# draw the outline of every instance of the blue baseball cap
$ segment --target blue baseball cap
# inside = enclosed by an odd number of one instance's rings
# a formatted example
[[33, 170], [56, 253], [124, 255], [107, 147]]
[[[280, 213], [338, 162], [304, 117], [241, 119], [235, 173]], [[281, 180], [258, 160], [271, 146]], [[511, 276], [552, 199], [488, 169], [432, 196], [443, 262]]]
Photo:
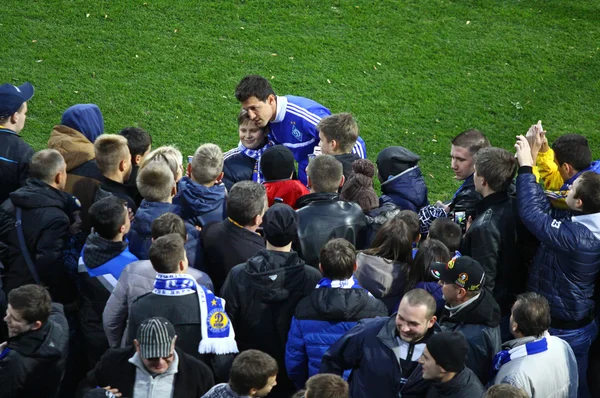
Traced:
[[34, 94], [34, 87], [28, 82], [27, 82], [18, 87], [8, 83], [4, 84], [0, 86], [0, 119], [4, 119], [12, 115], [19, 110], [22, 104], [30, 100]]

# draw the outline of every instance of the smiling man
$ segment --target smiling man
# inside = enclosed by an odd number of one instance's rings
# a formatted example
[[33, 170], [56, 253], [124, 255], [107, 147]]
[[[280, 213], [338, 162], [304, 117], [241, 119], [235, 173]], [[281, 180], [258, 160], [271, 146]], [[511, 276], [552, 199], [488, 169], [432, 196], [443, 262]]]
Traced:
[[320, 373], [333, 373], [341, 376], [346, 369], [352, 370], [349, 380], [351, 398], [369, 396], [383, 398], [412, 397], [423, 396], [431, 383], [423, 379], [418, 361], [425, 349], [426, 343], [436, 331], [436, 302], [432, 295], [422, 289], [414, 289], [405, 294], [400, 303], [397, 314], [390, 317], [381, 317], [361, 321], [338, 340], [325, 354], [321, 363]]
[[[284, 96], [276, 96], [268, 80], [258, 75], [248, 75], [242, 79], [235, 89], [235, 96], [249, 116], [261, 128], [270, 127], [270, 136], [276, 144], [281, 144], [291, 149], [298, 164], [298, 174], [299, 180], [306, 184], [306, 168], [308, 164], [308, 155], [313, 153], [320, 140], [317, 126], [321, 119], [331, 114], [330, 110], [315, 101], [302, 97], [288, 95]], [[362, 158], [366, 158], [366, 148], [363, 140], [359, 137], [351, 151]]]
[[99, 389], [103, 389], [117, 396], [157, 398], [168, 397], [199, 397], [206, 393], [214, 384], [214, 378], [210, 369], [200, 361], [187, 354], [175, 347], [176, 336], [174, 327], [166, 318], [154, 317], [146, 320], [139, 326], [133, 347], [109, 349], [95, 367], [80, 384], [77, 397], [91, 396], [90, 392]]

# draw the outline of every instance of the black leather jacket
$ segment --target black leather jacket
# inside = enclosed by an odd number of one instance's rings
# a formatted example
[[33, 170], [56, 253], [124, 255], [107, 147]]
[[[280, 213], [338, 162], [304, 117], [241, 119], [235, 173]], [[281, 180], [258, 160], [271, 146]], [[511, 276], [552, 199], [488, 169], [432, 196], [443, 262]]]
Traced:
[[340, 200], [337, 193], [312, 193], [300, 197], [296, 203], [298, 218], [298, 245], [297, 250], [300, 256], [307, 264], [318, 267], [320, 249], [330, 240], [336, 238], [344, 238], [353, 244], [359, 250], [364, 248], [366, 233], [366, 218], [361, 208], [356, 203]]
[[451, 212], [458, 211], [462, 211], [466, 212], [466, 217], [471, 216], [474, 218], [476, 205], [483, 197], [476, 191], [474, 183], [473, 175], [469, 176], [456, 192], [454, 197], [449, 205]]

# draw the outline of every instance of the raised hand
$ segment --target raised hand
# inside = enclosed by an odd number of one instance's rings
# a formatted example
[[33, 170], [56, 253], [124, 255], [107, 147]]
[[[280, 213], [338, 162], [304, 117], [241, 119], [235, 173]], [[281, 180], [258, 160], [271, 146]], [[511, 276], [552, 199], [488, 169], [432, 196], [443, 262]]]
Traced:
[[517, 157], [520, 166], [533, 166], [534, 163], [531, 152], [531, 148], [527, 139], [527, 138], [522, 135], [517, 136], [517, 140], [515, 145]]

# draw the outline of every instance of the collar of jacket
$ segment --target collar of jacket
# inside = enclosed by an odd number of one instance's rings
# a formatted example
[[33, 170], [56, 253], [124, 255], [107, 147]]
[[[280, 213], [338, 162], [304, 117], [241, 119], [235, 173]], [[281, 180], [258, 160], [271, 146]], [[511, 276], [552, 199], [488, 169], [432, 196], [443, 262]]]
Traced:
[[509, 200], [509, 194], [505, 191], [496, 192], [491, 194], [484, 198], [476, 204], [476, 209], [477, 215], [481, 214], [491, 207], [505, 202]]
[[537, 339], [535, 336], [526, 336], [524, 337], [507, 341], [506, 342], [502, 344], [502, 349], [505, 350], [509, 350], [527, 343], [533, 341]]
[[5, 126], [0, 126], [0, 133], [5, 133], [20, 136], [14, 131], [9, 129], [4, 127]]
[[317, 202], [321, 202], [330, 201], [328, 202], [339, 200], [338, 194], [336, 193], [320, 192], [316, 192], [301, 196], [296, 203], [296, 207], [299, 209], [312, 203]]
[[464, 390], [468, 381], [468, 372], [466, 366], [462, 370], [455, 375], [452, 379], [446, 382], [440, 382], [432, 383], [432, 385], [440, 394], [440, 396], [455, 396], [452, 394], [456, 394]]
[[[384, 344], [392, 350], [400, 345], [396, 337], [398, 337], [395, 320], [396, 318], [396, 313], [394, 313], [386, 322], [378, 334], [377, 333], [377, 338]], [[433, 327], [428, 330], [423, 338], [417, 342], [405, 343], [411, 345], [419, 344], [424, 343], [428, 340], [428, 338], [436, 332], [440, 332], [442, 330], [436, 322]]]
[[31, 356], [36, 353], [45, 340], [50, 328], [50, 324], [49, 321], [42, 325], [39, 329], [31, 330], [8, 339], [7, 343], [7, 347], [19, 353], [24, 356]]
[[480, 325], [494, 328], [499, 325], [500, 317], [500, 308], [491, 294], [484, 289], [482, 289], [477, 300], [473, 301], [467, 306], [458, 312], [451, 315], [447, 308], [444, 308], [442, 315], [439, 321], [440, 324], [451, 323], [459, 325]]

